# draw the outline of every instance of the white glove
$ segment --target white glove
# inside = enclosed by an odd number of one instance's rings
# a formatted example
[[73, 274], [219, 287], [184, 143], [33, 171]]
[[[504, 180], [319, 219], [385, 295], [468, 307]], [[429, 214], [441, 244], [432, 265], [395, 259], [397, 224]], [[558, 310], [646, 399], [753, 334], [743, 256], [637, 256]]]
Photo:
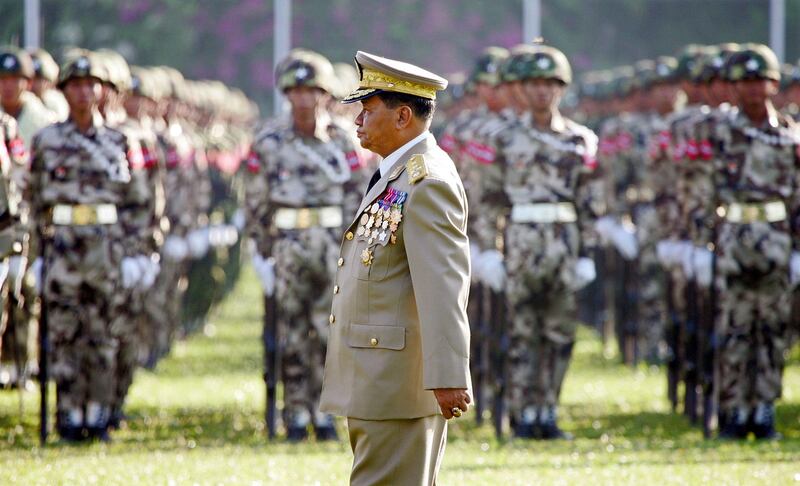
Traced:
[[207, 254], [209, 247], [209, 228], [202, 228], [190, 231], [186, 238], [191, 256], [196, 259], [199, 259], [203, 257]]
[[503, 260], [503, 256], [498, 250], [486, 250], [481, 253], [478, 262], [478, 270], [479, 276], [482, 282], [487, 285], [496, 292], [500, 292], [504, 290], [507, 276]]
[[681, 241], [677, 243], [676, 250], [676, 263], [681, 266], [685, 276], [689, 279], [694, 278], [694, 262], [693, 255], [695, 248], [689, 241]]
[[667, 268], [673, 266], [675, 263], [675, 258], [674, 258], [676, 242], [672, 240], [660, 240], [656, 245], [656, 252], [657, 258], [662, 265]]
[[179, 262], [185, 260], [189, 252], [189, 247], [184, 238], [175, 235], [171, 235], [166, 238], [163, 247], [164, 255], [172, 261]]
[[233, 215], [231, 219], [231, 223], [235, 226], [238, 231], [240, 232], [244, 229], [246, 221], [245, 217], [245, 213], [242, 208], [238, 208]]
[[24, 275], [25, 268], [27, 264], [27, 258], [20, 255], [14, 255], [9, 257], [8, 262], [8, 278], [13, 282], [15, 282]]
[[35, 284], [34, 285], [37, 295], [41, 295], [43, 287], [42, 277], [42, 273], [43, 263], [41, 257], [37, 257], [34, 261], [30, 266], [28, 270], [29, 275], [31, 275], [34, 280]]
[[790, 258], [790, 263], [789, 261], [790, 269], [790, 282], [793, 286], [800, 283], [800, 252], [792, 252]]
[[713, 266], [714, 262], [713, 253], [705, 247], [695, 247], [692, 253], [692, 257], [695, 280], [701, 287], [706, 288], [711, 287], [713, 276]]
[[479, 248], [475, 243], [470, 243], [470, 256], [471, 280], [473, 283], [477, 283], [481, 281], [481, 278], [478, 270], [479, 266], [480, 255], [481, 253]]
[[123, 288], [130, 289], [137, 285], [142, 276], [142, 267], [138, 256], [132, 257], [123, 257], [121, 264], [121, 276]]
[[266, 296], [270, 296], [274, 295], [276, 282], [275, 270], [274, 269], [275, 263], [272, 257], [264, 259], [259, 253], [254, 253], [252, 259], [252, 263], [255, 271], [258, 277], [261, 282], [263, 291]]
[[4, 283], [9, 273], [9, 264], [7, 260], [4, 260], [0, 261], [0, 285], [1, 287]]
[[635, 232], [626, 228], [611, 217], [606, 216], [599, 219], [595, 225], [595, 229], [604, 241], [610, 241], [622, 256], [627, 260], [631, 260], [635, 259], [639, 252], [638, 243]]
[[580, 290], [596, 279], [596, 270], [594, 261], [590, 258], [582, 257], [577, 260], [574, 270], [575, 278], [575, 286], [574, 290]]
[[136, 257], [142, 270], [142, 275], [138, 286], [143, 290], [148, 290], [153, 286], [160, 271], [160, 264], [158, 259], [158, 255], [153, 255], [149, 257], [141, 254], [140, 256]]

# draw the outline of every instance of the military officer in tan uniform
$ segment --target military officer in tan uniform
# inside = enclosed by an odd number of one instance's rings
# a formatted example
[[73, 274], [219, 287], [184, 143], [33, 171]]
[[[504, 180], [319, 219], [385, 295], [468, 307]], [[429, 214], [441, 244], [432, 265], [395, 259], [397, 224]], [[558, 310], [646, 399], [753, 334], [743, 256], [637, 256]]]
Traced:
[[446, 88], [445, 79], [415, 66], [358, 51], [356, 61], [360, 76], [360, 87], [342, 102], [360, 101], [363, 108], [356, 119], [357, 134], [363, 147], [384, 157], [372, 178], [355, 218], [343, 234], [335, 282], [324, 380], [320, 408], [322, 412], [346, 416], [354, 459], [350, 484], [434, 484], [446, 443], [446, 420], [465, 412], [470, 401], [469, 332], [466, 308], [470, 278], [469, 245], [466, 230], [468, 212], [464, 189], [451, 159], [439, 148], [428, 130], [435, 106], [436, 91]]

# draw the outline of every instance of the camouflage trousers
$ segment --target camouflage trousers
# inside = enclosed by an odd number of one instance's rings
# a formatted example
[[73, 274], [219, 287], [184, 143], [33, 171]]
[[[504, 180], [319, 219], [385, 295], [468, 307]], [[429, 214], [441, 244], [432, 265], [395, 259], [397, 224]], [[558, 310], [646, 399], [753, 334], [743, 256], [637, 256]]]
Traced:
[[115, 376], [119, 343], [119, 337], [128, 331], [114, 298], [119, 286], [119, 258], [114, 256], [109, 242], [98, 239], [86, 241], [64, 251], [57, 251], [51, 246], [47, 249], [46, 276], [43, 299], [47, 315], [51, 345], [50, 366], [51, 374], [57, 385], [58, 409], [63, 410], [71, 408], [81, 408], [89, 401], [108, 406], [113, 403], [115, 392]]
[[789, 337], [788, 329], [792, 296], [788, 280], [789, 276], [788, 263], [791, 247], [791, 239], [788, 232], [767, 223], [756, 223], [748, 225], [722, 224], [718, 247], [718, 266], [720, 273], [718, 280], [720, 306], [718, 328], [721, 337], [720, 358], [720, 410], [725, 411], [751, 407], [760, 402], [772, 402], [780, 398], [782, 391], [782, 376]]
[[508, 270], [507, 295], [509, 315], [509, 338], [508, 365], [510, 413], [519, 422], [528, 407], [557, 406], [563, 382], [571, 357], [577, 325], [575, 296], [574, 271], [579, 243], [577, 229], [574, 225], [514, 225], [509, 225], [505, 240], [507, 249], [506, 266]]
[[181, 304], [186, 287], [185, 268], [184, 263], [172, 261], [162, 255], [161, 262], [161, 269], [154, 285], [149, 291], [144, 303], [144, 311], [149, 327], [145, 329], [146, 335], [143, 339], [149, 351], [147, 366], [154, 366], [156, 361], [168, 353], [179, 329], [182, 321], [181, 316]]
[[281, 377], [284, 387], [284, 423], [302, 426], [311, 417], [318, 417], [317, 408], [322, 386], [322, 380], [325, 358], [328, 320], [333, 294], [332, 284], [338, 255], [337, 232], [320, 228], [287, 231], [272, 244], [272, 256], [275, 260], [276, 286], [276, 296], [281, 352]]
[[636, 306], [638, 345], [640, 354], [644, 356], [649, 362], [660, 362], [664, 357], [664, 345], [665, 325], [667, 317], [665, 276], [656, 254], [656, 244], [663, 236], [663, 230], [659, 227], [662, 223], [654, 206], [650, 205], [643, 205], [636, 208], [635, 219], [637, 230], [637, 237], [640, 247], [636, 272], [636, 284], [638, 291]]
[[121, 291], [117, 296], [120, 301], [116, 308], [121, 309], [121, 314], [117, 318], [124, 323], [127, 332], [119, 334], [117, 338], [117, 349], [113, 407], [121, 410], [133, 381], [134, 375], [139, 363], [143, 345], [142, 338], [143, 330], [148, 324], [144, 314], [144, 301], [145, 293], [138, 289]]

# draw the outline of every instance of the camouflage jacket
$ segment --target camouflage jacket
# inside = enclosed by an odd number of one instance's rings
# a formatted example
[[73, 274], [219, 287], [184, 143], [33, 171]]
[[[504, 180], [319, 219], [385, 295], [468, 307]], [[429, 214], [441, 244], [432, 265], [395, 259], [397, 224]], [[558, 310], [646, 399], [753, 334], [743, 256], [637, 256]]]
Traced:
[[[499, 221], [508, 216], [512, 206], [517, 204], [571, 202], [575, 207], [583, 245], [595, 245], [594, 221], [607, 210], [601, 171], [597, 169], [597, 136], [587, 128], [556, 113], [553, 117], [549, 131], [534, 127], [529, 116], [525, 116], [511, 126], [498, 131], [486, 148], [484, 163], [498, 166], [502, 175], [500, 179], [487, 178], [482, 185], [483, 199], [492, 201], [492, 210], [482, 209], [478, 218]], [[481, 247], [488, 242], [481, 242]]]
[[5, 114], [0, 114], [0, 258], [22, 251], [27, 232], [25, 226], [27, 215], [23, 214], [22, 207], [22, 189], [15, 179], [14, 174], [20, 167], [24, 169], [27, 161], [27, 154], [22, 140], [19, 134], [16, 122], [13, 117]]
[[269, 240], [276, 235], [272, 220], [275, 210], [282, 207], [300, 208], [309, 207], [338, 206], [343, 210], [343, 222], [352, 218], [360, 203], [365, 187], [365, 172], [351, 136], [342, 128], [328, 119], [318, 132], [318, 137], [308, 138], [298, 135], [289, 123], [270, 128], [257, 135], [246, 162], [246, 168], [249, 173], [245, 185], [245, 213], [248, 234], [255, 240], [260, 253], [268, 254]]
[[119, 244], [120, 251], [117, 256], [134, 253], [140, 244], [140, 234], [133, 222], [142, 219], [141, 213], [147, 211], [147, 189], [142, 178], [132, 177], [130, 167], [137, 164], [142, 155], [137, 141], [131, 140], [122, 133], [105, 125], [100, 114], [95, 115], [92, 128], [83, 135], [71, 119], [45, 128], [36, 135], [33, 142], [30, 181], [25, 197], [30, 203], [32, 218], [41, 233], [51, 220], [51, 210], [55, 205], [102, 204], [113, 204], [118, 212], [116, 224], [80, 226], [71, 225], [54, 227], [54, 241], [59, 252], [83, 248], [100, 238]]

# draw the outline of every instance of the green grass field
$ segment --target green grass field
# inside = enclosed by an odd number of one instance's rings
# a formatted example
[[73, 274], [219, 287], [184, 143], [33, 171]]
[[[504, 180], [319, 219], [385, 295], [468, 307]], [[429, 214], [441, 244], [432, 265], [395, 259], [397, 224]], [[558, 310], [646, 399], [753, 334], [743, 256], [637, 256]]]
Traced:
[[[101, 484], [190, 485], [347, 484], [351, 456], [347, 442], [297, 445], [267, 441], [263, 417], [264, 395], [261, 377], [261, 293], [252, 272], [247, 270], [237, 288], [215, 312], [204, 332], [176, 345], [171, 356], [159, 364], [155, 373], [139, 371], [129, 400], [127, 428], [116, 433], [113, 444], [63, 445], [54, 436], [43, 450], [37, 443], [38, 394], [31, 392], [23, 396], [24, 415], [20, 418], [18, 393], [0, 391], [0, 484], [49, 485]], [[778, 409], [779, 428], [786, 438], [778, 443], [704, 441], [700, 431], [689, 426], [684, 417], [672, 415], [665, 397], [664, 371], [641, 368], [633, 371], [618, 364], [618, 360], [603, 357], [601, 343], [590, 331], [582, 331], [564, 390], [562, 413], [563, 427], [576, 435], [576, 441], [547, 443], [513, 440], [498, 443], [489, 424], [476, 428], [472, 414], [451, 423], [450, 438], [440, 480], [442, 485], [605, 484], [800, 484], [800, 367], [795, 357], [786, 373], [785, 396]]]

